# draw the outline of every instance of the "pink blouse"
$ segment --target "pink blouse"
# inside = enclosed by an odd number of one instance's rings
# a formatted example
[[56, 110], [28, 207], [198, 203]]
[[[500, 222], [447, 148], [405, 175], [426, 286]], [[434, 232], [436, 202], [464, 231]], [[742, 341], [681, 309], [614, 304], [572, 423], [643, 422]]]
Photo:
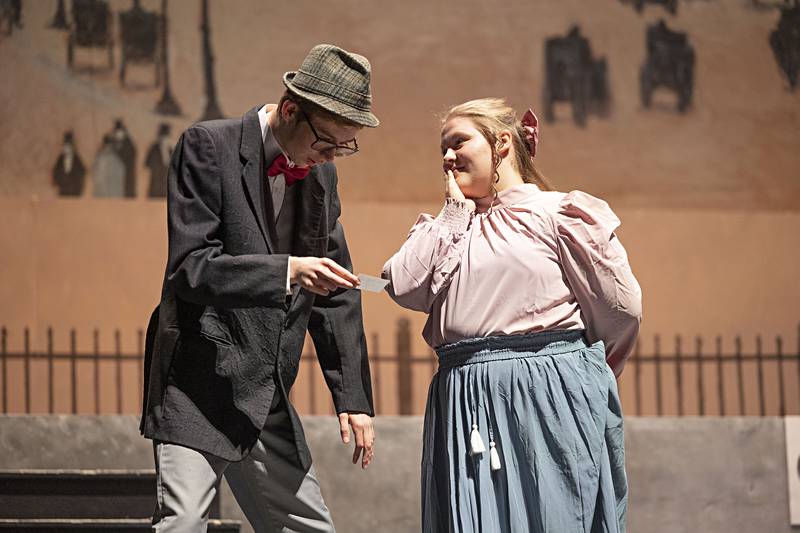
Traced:
[[609, 365], [618, 376], [635, 345], [641, 319], [641, 290], [631, 271], [624, 248], [613, 232], [621, 223], [605, 202], [580, 191], [567, 193], [542, 191], [532, 184], [522, 184], [500, 192], [491, 210], [479, 204], [474, 215], [462, 202], [448, 200], [438, 216], [420, 215], [403, 246], [384, 266], [383, 277], [390, 280], [387, 290], [392, 298], [404, 307], [429, 314], [422, 336], [433, 347], [464, 339], [494, 335], [516, 335], [548, 330], [585, 329], [588, 342], [604, 341]]

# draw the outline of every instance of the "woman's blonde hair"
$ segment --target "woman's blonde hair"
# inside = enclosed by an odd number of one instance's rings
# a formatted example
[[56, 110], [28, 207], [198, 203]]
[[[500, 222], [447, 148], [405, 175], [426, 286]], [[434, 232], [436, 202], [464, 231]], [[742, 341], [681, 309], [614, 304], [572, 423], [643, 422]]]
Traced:
[[497, 153], [498, 136], [501, 131], [506, 130], [511, 132], [515, 157], [512, 163], [521, 176], [524, 182], [536, 184], [541, 190], [554, 190], [550, 182], [536, 167], [530, 155], [530, 146], [525, 135], [525, 131], [514, 110], [501, 98], [483, 98], [465, 102], [451, 108], [442, 119], [442, 125], [452, 118], [461, 117], [470, 119], [488, 142], [492, 150], [493, 165], [499, 164]]

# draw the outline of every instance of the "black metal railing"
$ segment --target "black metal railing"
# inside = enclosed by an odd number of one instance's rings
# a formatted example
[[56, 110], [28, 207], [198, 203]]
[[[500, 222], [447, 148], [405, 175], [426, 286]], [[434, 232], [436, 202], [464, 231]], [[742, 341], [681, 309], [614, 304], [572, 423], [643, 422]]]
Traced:
[[[710, 351], [703, 337], [694, 337], [689, 348], [681, 336], [674, 337], [672, 353], [663, 353], [661, 336], [654, 336], [651, 353], [642, 353], [639, 343], [618, 384], [626, 413], [642, 416], [688, 415], [743, 416], [782, 416], [800, 414], [800, 331], [799, 327], [797, 350], [787, 354], [781, 337], [775, 338], [774, 349], [767, 353], [761, 337], [757, 335], [752, 353], [745, 353], [741, 336], [734, 337], [732, 350], [724, 351], [722, 337], [714, 338]], [[2, 413], [95, 413], [138, 413], [143, 381], [143, 331], [136, 331], [136, 353], [123, 353], [120, 330], [113, 331], [113, 349], [101, 351], [99, 330], [93, 330], [91, 351], [78, 351], [76, 330], [69, 330], [69, 350], [55, 351], [53, 328], [46, 329], [46, 350], [32, 351], [30, 329], [22, 331], [22, 350], [8, 351], [9, 334], [4, 326], [0, 331], [0, 378]], [[432, 349], [421, 355], [413, 355], [411, 323], [406, 317], [398, 320], [393, 353], [386, 353], [377, 334], [370, 335], [370, 358], [376, 412], [380, 414], [418, 415], [423, 411], [427, 386], [438, 365]], [[291, 393], [292, 400], [305, 415], [332, 412], [330, 397], [322, 383], [312, 346], [302, 355], [300, 375]]]
[[[744, 353], [742, 336], [735, 336], [732, 351], [725, 352], [721, 336], [714, 337], [713, 351], [706, 351], [704, 338], [698, 337], [693, 338], [693, 350], [684, 350], [684, 338], [675, 336], [673, 354], [662, 354], [660, 335], [653, 338], [653, 353], [649, 355], [641, 354], [638, 345], [622, 380], [634, 379], [633, 398], [636, 415], [651, 414], [658, 416], [667, 415], [667, 396], [673, 396], [672, 414], [683, 416], [688, 413], [702, 416], [707, 414], [743, 416], [749, 414], [783, 416], [800, 413], [800, 327], [798, 327], [798, 349], [792, 354], [784, 353], [784, 342], [781, 336], [775, 338], [774, 351], [766, 353], [762, 336], [756, 335], [754, 353]], [[643, 387], [644, 375], [648, 369], [653, 373], [651, 393], [646, 395]], [[664, 390], [668, 380], [674, 385], [674, 395]], [[689, 397], [694, 397], [694, 406], [686, 404]], [[712, 398], [716, 409], [709, 409]], [[734, 399], [731, 403], [731, 390]], [[690, 372], [692, 379], [686, 377]]]
[[[28, 327], [23, 330], [23, 350], [19, 352], [8, 352], [8, 331], [4, 326], [0, 330], [0, 385], [2, 389], [2, 410], [4, 414], [11, 412], [9, 393], [11, 374], [9, 370], [9, 362], [22, 361], [21, 383], [23, 402], [23, 407], [15, 412], [32, 413], [33, 395], [46, 396], [47, 412], [51, 414], [78, 413], [78, 365], [89, 365], [92, 369], [92, 395], [95, 414], [100, 414], [102, 380], [100, 370], [103, 363], [113, 364], [115, 412], [121, 414], [125, 412], [123, 405], [123, 366], [128, 362], [134, 363], [139, 381], [139, 391], [143, 386], [143, 331], [137, 330], [138, 349], [136, 354], [123, 354], [121, 347], [121, 331], [114, 330], [114, 349], [110, 352], [100, 352], [100, 331], [95, 329], [92, 335], [93, 350], [88, 353], [79, 353], [77, 349], [77, 335], [73, 328], [69, 333], [70, 350], [66, 352], [54, 352], [54, 335], [52, 327], [46, 330], [46, 350], [42, 352], [31, 351], [30, 331]], [[69, 402], [69, 409], [56, 409], [55, 402], [56, 362], [68, 362]], [[36, 361], [44, 361], [46, 365], [46, 383], [43, 388], [40, 383], [34, 383], [32, 367]]]

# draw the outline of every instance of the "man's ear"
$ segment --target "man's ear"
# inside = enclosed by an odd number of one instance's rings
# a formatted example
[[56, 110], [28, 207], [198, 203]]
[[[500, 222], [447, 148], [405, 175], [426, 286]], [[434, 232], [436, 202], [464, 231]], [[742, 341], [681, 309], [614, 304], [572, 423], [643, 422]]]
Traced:
[[290, 123], [298, 113], [299, 107], [296, 102], [285, 98], [280, 110], [280, 116], [282, 121], [286, 123]]

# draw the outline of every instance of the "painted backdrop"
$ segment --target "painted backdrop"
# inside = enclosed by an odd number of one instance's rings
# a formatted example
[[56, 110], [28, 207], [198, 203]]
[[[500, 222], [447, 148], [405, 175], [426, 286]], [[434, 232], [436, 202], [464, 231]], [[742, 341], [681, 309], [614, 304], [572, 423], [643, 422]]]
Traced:
[[[521, 111], [532, 106], [543, 123], [538, 165], [561, 190], [582, 189], [607, 200], [624, 221], [620, 233], [645, 294], [644, 346], [652, 349], [652, 334], [724, 336], [726, 344], [738, 333], [751, 348], [755, 333], [794, 339], [800, 314], [800, 287], [797, 281], [800, 181], [799, 9], [794, 0], [662, 0], [388, 1], [148, 0], [0, 1], [0, 302], [0, 324], [9, 328], [8, 349], [21, 349], [23, 327], [31, 327], [31, 346], [44, 350], [47, 326], [55, 328], [55, 349], [67, 349], [69, 328], [76, 328], [78, 351], [92, 350], [91, 330], [98, 327], [103, 350], [114, 348], [113, 330], [120, 327], [122, 350], [136, 350], [136, 330], [143, 327], [158, 297], [166, 253], [164, 185], [166, 163], [183, 128], [209, 117], [234, 116], [281, 96], [283, 73], [296, 67], [313, 44], [327, 41], [366, 55], [373, 64], [374, 108], [383, 125], [358, 137], [361, 153], [338, 164], [344, 216], [357, 271], [374, 274], [402, 241], [419, 211], [436, 212], [441, 204], [438, 117], [450, 105], [481, 96], [504, 96]], [[367, 334], [378, 333], [381, 351], [392, 351], [397, 318], [409, 315], [416, 353], [424, 352], [419, 334], [425, 317], [400, 311], [384, 294], [364, 297]], [[132, 378], [130, 409], [135, 410], [136, 378]]]

